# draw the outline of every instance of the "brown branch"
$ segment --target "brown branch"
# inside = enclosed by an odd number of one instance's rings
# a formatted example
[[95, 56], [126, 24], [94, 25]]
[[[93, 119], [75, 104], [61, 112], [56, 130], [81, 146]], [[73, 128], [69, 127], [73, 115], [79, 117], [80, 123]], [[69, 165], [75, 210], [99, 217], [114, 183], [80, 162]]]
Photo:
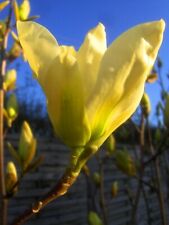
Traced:
[[70, 171], [67, 170], [60, 180], [58, 182], [56, 186], [45, 196], [38, 201], [36, 202], [28, 209], [21, 215], [12, 222], [11, 225], [18, 225], [22, 224], [34, 215], [38, 213], [49, 203], [63, 195], [67, 193], [68, 190], [76, 180], [77, 178], [77, 176], [73, 176]]
[[4, 169], [4, 153], [3, 136], [3, 102], [4, 94], [2, 88], [0, 91], [0, 213], [1, 215], [0, 220], [0, 224], [5, 225], [6, 225], [7, 221], [6, 222], [7, 214], [7, 202], [4, 198], [4, 197], [6, 193], [5, 186]]
[[138, 183], [137, 190], [134, 203], [133, 204], [131, 216], [131, 222], [129, 222], [133, 225], [137, 224], [136, 217], [139, 204], [141, 194], [142, 186], [143, 183], [142, 182], [144, 174], [144, 168], [143, 164], [144, 154], [144, 147], [145, 143], [144, 139], [145, 127], [145, 118], [143, 113], [143, 111], [141, 115], [140, 136], [140, 165], [141, 165], [139, 173], [139, 179]]
[[132, 178], [135, 178], [141, 182], [143, 183], [141, 184], [143, 184], [151, 189], [151, 190], [156, 191], [157, 191], [156, 187], [150, 183], [146, 181], [143, 179], [142, 180], [139, 176], [135, 176]]
[[145, 202], [145, 204], [147, 216], [148, 221], [147, 221], [149, 225], [152, 225], [153, 223], [151, 219], [151, 210], [148, 199], [146, 193], [145, 188], [144, 190], [144, 185], [142, 188], [143, 197]]
[[70, 167], [68, 167], [63, 175], [56, 185], [47, 195], [43, 196], [40, 200], [36, 202], [28, 209], [11, 223], [11, 225], [18, 225], [22, 224], [30, 218], [35, 214], [39, 213], [46, 205], [63, 195], [66, 194], [69, 189], [73, 184], [75, 182], [79, 175], [81, 170], [86, 163], [92, 155], [99, 149], [94, 146], [88, 147], [80, 152], [76, 159], [75, 160], [75, 155], [71, 155], [70, 163]]
[[[164, 197], [162, 187], [161, 178], [161, 174], [159, 162], [159, 157], [157, 157], [158, 154], [157, 153], [155, 158], [154, 157], [154, 162], [156, 177], [157, 184], [158, 186], [157, 193], [159, 201], [160, 209], [161, 218], [162, 222], [162, 225], [167, 225], [166, 210], [165, 211]], [[153, 155], [153, 157], [155, 156], [155, 152], [152, 142], [151, 136], [149, 122], [147, 117], [147, 119], [148, 137], [151, 154]]]
[[[157, 150], [155, 154], [154, 152], [151, 157], [146, 161], [144, 163], [144, 167], [148, 166], [151, 162], [155, 161], [163, 152], [167, 150], [166, 144], [167, 140], [169, 136], [169, 131], [167, 131], [162, 141], [158, 147], [157, 146]], [[164, 148], [165, 146], [166, 148]]]
[[[10, 29], [10, 25], [12, 14], [12, 6], [10, 5], [8, 17], [6, 23], [6, 29], [4, 34], [2, 43], [1, 47], [0, 58], [0, 208], [1, 206], [0, 211], [1, 215], [0, 220], [0, 224], [5, 225], [7, 224], [7, 210], [8, 200], [4, 197], [6, 194], [5, 184], [4, 169], [4, 140], [3, 131], [4, 125], [3, 116], [4, 98], [3, 81], [6, 71], [6, 64], [7, 66], [6, 57], [6, 52], [8, 40], [8, 37]], [[12, 0], [11, 0], [11, 4], [12, 4]]]
[[102, 209], [103, 215], [104, 225], [108, 225], [108, 223], [107, 212], [105, 199], [104, 188], [104, 164], [103, 165], [104, 157], [103, 160], [100, 160], [99, 158], [99, 164], [100, 180], [100, 205]]

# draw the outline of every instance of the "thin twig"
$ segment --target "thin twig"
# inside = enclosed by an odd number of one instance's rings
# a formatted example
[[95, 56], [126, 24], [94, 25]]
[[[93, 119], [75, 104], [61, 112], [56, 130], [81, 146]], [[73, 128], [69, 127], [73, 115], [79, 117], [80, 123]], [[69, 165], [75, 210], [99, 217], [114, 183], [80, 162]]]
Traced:
[[97, 204], [96, 200], [97, 188], [94, 184], [93, 186], [93, 182], [92, 179], [90, 175], [90, 169], [89, 171], [88, 166], [86, 171], [86, 168], [83, 168], [83, 173], [85, 177], [86, 183], [86, 188], [87, 192], [86, 190], [87, 204], [87, 215], [88, 215], [90, 211], [94, 211], [97, 212]]
[[143, 184], [151, 189], [151, 190], [156, 191], [157, 191], [156, 187], [151, 184], [143, 179], [142, 179], [138, 176], [136, 176], [132, 178], [135, 178], [141, 182], [143, 183], [141, 184]]
[[131, 118], [130, 120], [129, 120], [137, 132], [139, 135], [141, 131], [140, 129]]
[[7, 199], [11, 199], [9, 198], [13, 197], [13, 194], [16, 188], [18, 188], [19, 185], [23, 178], [23, 175], [21, 175], [18, 179], [13, 185], [10, 189], [6, 194], [5, 198]]
[[[166, 210], [165, 211], [164, 197], [162, 187], [161, 178], [161, 174], [159, 162], [159, 157], [156, 157], [154, 161], [155, 170], [156, 174], [156, 178], [158, 190], [157, 192], [159, 201], [160, 209], [161, 218], [162, 222], [162, 225], [167, 225]], [[156, 154], [153, 152], [155, 152], [152, 142], [149, 123], [148, 117], [147, 120], [148, 135], [149, 144], [151, 153], [152, 155]]]
[[151, 157], [150, 156], [150, 160], [149, 158], [148, 160], [144, 162], [144, 167], [148, 166], [151, 162], [155, 161], [163, 152], [167, 150], [166, 144], [169, 136], [169, 131], [167, 131], [166, 134], [165, 134], [163, 139], [159, 146], [158, 145], [156, 153], [153, 153]]
[[104, 186], [104, 167], [103, 167], [104, 165], [102, 161], [103, 160], [100, 160], [99, 165], [99, 170], [101, 179], [100, 180], [100, 204], [102, 209], [103, 215], [104, 225], [108, 225], [108, 221], [107, 212], [105, 199]]
[[[8, 40], [8, 37], [10, 29], [10, 25], [12, 13], [12, 6], [10, 6], [9, 11], [8, 17], [6, 23], [6, 29], [4, 34], [2, 43], [1, 47], [0, 58], [0, 204], [1, 210], [0, 208], [1, 215], [0, 220], [0, 224], [5, 225], [7, 224], [7, 212], [8, 200], [4, 197], [6, 194], [5, 186], [4, 167], [4, 140], [3, 131], [4, 125], [3, 116], [4, 98], [3, 81], [6, 71], [6, 63], [7, 65], [6, 58], [6, 52]], [[12, 5], [12, 0], [11, 3]]]
[[149, 225], [152, 225], [151, 214], [151, 210], [148, 199], [146, 193], [145, 188], [144, 190], [144, 186], [142, 186], [142, 190], [143, 196], [145, 203], [146, 210], [147, 214], [147, 217], [148, 221], [147, 221]]
[[[159, 84], [161, 88], [162, 93], [166, 93], [166, 91], [162, 77], [161, 70], [161, 66], [158, 66], [158, 72]], [[162, 100], [164, 101], [164, 97], [163, 99], [164, 96], [162, 96]]]
[[7, 202], [4, 198], [5, 194], [6, 194], [5, 187], [4, 168], [4, 154], [3, 137], [3, 91], [1, 88], [0, 93], [0, 208], [1, 206], [0, 211], [1, 216], [0, 219], [0, 224], [5, 225], [6, 225], [7, 221]]
[[144, 174], [144, 168], [143, 164], [144, 154], [144, 136], [145, 128], [144, 115], [142, 112], [141, 117], [140, 134], [140, 163], [141, 167], [140, 168], [140, 172], [139, 176], [140, 178], [138, 182], [137, 190], [135, 198], [135, 202], [133, 204], [131, 216], [131, 220], [130, 224], [134, 225], [137, 224], [136, 215], [137, 217], [137, 212], [139, 204], [140, 198], [142, 187], [142, 181]]

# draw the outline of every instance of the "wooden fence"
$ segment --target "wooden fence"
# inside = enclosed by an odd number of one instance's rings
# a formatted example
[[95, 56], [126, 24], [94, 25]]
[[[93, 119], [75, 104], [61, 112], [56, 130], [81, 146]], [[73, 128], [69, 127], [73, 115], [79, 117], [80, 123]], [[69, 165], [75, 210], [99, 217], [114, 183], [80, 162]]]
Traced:
[[[69, 154], [69, 150], [64, 146], [56, 142], [56, 140], [44, 140], [40, 139], [38, 142], [38, 154], [44, 154], [45, 159], [41, 166], [37, 170], [26, 176], [20, 186], [18, 194], [9, 202], [9, 210], [10, 220], [11, 220], [26, 209], [31, 204], [50, 189], [56, 182], [63, 172], [68, 160]], [[96, 201], [99, 193], [95, 188], [90, 179], [85, 179], [87, 178], [82, 172], [78, 179], [67, 194], [56, 201], [50, 204], [28, 222], [24, 223], [27, 225], [88, 225], [87, 217], [94, 195], [96, 195]], [[137, 187], [137, 179], [128, 179], [128, 177], [115, 168], [112, 160], [108, 159], [104, 166], [104, 185], [105, 202], [108, 221], [108, 225], [130, 225], [131, 213], [132, 206], [131, 197], [135, 192]], [[146, 210], [147, 206], [142, 195], [138, 211], [138, 225], [161, 225], [159, 205], [157, 196], [155, 192], [151, 191], [149, 187], [145, 186], [144, 188], [149, 209], [149, 215], [147, 215]], [[113, 181], [119, 181], [119, 194], [114, 198], [112, 198], [111, 191], [111, 186]], [[97, 165], [96, 158], [92, 158], [89, 163], [89, 166], [92, 167], [92, 171], [97, 171]], [[17, 147], [18, 140], [17, 136], [10, 136], [9, 139]], [[149, 172], [147, 170], [147, 177]], [[168, 207], [167, 203], [165, 207]], [[100, 209], [98, 206], [98, 212]]]

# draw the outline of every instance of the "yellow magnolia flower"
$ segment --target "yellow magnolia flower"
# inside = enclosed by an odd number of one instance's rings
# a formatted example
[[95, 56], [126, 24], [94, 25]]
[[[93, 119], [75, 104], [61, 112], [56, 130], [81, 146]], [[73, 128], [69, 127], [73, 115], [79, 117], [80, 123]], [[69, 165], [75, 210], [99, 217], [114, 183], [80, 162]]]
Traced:
[[73, 148], [77, 147], [92, 146], [99, 147], [113, 131], [128, 119], [133, 113], [137, 107], [143, 95], [145, 82], [152, 68], [162, 41], [165, 24], [163, 20], [138, 25], [119, 36], [107, 49], [105, 27], [100, 23], [93, 29], [88, 32], [81, 46], [77, 52], [72, 46], [67, 46], [59, 45], [50, 32], [44, 27], [34, 22], [18, 22], [17, 27], [20, 41], [25, 55], [40, 84], [42, 86], [47, 98], [47, 102], [48, 112], [56, 133], [67, 145]]

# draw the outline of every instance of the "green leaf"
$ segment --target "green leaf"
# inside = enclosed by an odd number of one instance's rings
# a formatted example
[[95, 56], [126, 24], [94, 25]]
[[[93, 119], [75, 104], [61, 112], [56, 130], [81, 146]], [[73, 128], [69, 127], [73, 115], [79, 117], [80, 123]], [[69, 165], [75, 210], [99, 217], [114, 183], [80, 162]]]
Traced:
[[10, 153], [13, 158], [17, 161], [20, 166], [21, 164], [21, 162], [20, 157], [18, 153], [15, 149], [10, 142], [7, 142], [7, 146]]
[[28, 18], [23, 21], [33, 21], [41, 17], [39, 15], [35, 15], [35, 16], [28, 17]]
[[14, 31], [11, 31], [11, 34], [14, 40], [15, 41], [19, 43], [20, 43], [19, 40], [18, 36], [17, 35]]
[[132, 157], [128, 152], [127, 150], [118, 150], [116, 153], [115, 157], [115, 161], [116, 165], [118, 168], [119, 169], [124, 173], [129, 176], [135, 176], [136, 174], [136, 164]]
[[41, 165], [39, 164], [43, 164], [41, 163], [43, 162], [45, 157], [43, 156], [45, 155], [41, 155], [38, 157], [27, 167], [25, 172], [26, 172], [32, 171], [36, 169]]

